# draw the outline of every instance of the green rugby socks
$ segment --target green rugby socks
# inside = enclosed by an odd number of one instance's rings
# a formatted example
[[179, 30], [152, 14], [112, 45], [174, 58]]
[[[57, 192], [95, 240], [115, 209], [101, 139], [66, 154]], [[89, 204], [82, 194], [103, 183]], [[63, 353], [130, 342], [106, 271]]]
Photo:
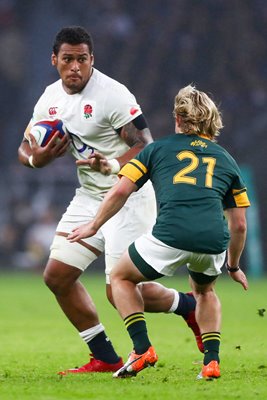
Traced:
[[125, 318], [124, 321], [125, 326], [133, 342], [134, 348], [136, 354], [142, 354], [146, 352], [151, 345], [147, 334], [147, 330], [145, 318], [143, 312], [139, 312], [130, 315]]
[[214, 360], [218, 362], [219, 363], [220, 362], [219, 355], [219, 350], [221, 337], [220, 332], [206, 332], [208, 333], [203, 333], [201, 336], [204, 347], [204, 365], [210, 364], [209, 363]]

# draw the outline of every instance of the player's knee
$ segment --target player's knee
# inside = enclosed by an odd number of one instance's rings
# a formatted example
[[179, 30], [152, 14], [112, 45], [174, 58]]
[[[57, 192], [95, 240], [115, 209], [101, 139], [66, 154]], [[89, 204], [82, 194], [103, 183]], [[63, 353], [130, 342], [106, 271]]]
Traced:
[[59, 286], [55, 278], [51, 277], [48, 272], [47, 274], [44, 270], [43, 277], [44, 282], [49, 289], [54, 293], [56, 293], [58, 289], [58, 285]]
[[114, 268], [111, 272], [109, 276], [110, 283], [111, 287], [111, 289], [116, 286], [120, 284], [122, 279], [121, 278], [121, 272], [116, 269], [118, 268]]
[[44, 282], [49, 289], [56, 295], [60, 293], [63, 290], [64, 282], [62, 282], [62, 278], [54, 273], [55, 272], [51, 273], [51, 271], [46, 269], [43, 274], [43, 278]]
[[163, 289], [164, 289], [168, 290], [165, 288], [160, 284], [156, 282], [139, 282], [137, 286], [142, 295], [143, 298], [146, 299], [154, 299], [156, 293], [158, 296], [158, 294], [162, 295], [163, 293]]
[[217, 297], [216, 293], [215, 292], [214, 287], [208, 286], [210, 287], [206, 287], [200, 286], [202, 287], [197, 287], [194, 292], [194, 296], [195, 296], [197, 302], [212, 302], [216, 301]]
[[63, 295], [69, 292], [80, 276], [82, 272], [78, 269], [59, 262], [55, 260], [49, 259], [48, 263], [43, 274], [43, 278], [46, 285], [55, 295]]

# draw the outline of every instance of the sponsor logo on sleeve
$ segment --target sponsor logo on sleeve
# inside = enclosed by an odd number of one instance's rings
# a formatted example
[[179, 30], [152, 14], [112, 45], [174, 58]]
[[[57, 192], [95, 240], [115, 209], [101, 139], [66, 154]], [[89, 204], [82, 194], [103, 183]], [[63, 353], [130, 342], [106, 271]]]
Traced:
[[130, 112], [131, 115], [134, 115], [140, 110], [136, 107], [131, 107]]

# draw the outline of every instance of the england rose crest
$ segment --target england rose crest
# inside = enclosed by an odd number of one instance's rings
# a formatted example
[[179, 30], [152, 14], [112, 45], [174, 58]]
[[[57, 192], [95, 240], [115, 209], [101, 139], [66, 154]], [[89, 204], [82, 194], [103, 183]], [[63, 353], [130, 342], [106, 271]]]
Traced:
[[92, 107], [90, 104], [86, 104], [84, 107], [84, 117], [87, 119], [92, 117], [93, 108]]

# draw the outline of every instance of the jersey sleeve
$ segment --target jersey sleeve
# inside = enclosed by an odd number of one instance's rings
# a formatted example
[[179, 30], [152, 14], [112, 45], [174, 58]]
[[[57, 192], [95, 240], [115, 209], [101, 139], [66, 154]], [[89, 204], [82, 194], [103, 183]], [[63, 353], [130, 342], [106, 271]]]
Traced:
[[151, 150], [153, 146], [153, 142], [146, 147], [133, 159], [128, 162], [119, 172], [119, 176], [125, 176], [138, 186], [140, 189], [150, 178], [150, 169], [149, 167], [151, 154]]
[[224, 209], [240, 207], [248, 207], [250, 206], [250, 202], [248, 197], [247, 190], [241, 177], [237, 176], [232, 185], [226, 194], [223, 203]]
[[108, 94], [106, 99], [105, 106], [105, 112], [107, 119], [111, 124], [114, 130], [118, 129], [122, 127], [143, 113], [140, 106], [137, 102], [134, 95], [123, 85], [120, 85], [111, 89]]

